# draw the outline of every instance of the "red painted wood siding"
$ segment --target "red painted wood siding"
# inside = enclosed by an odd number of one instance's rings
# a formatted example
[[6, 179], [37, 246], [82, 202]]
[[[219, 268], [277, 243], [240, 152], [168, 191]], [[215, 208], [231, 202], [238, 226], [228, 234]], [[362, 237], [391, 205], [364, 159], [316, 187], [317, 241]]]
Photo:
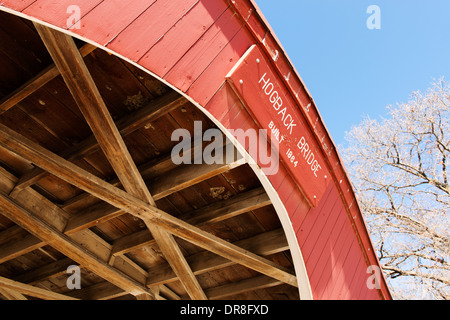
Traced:
[[[366, 281], [369, 276], [366, 272], [368, 265], [365, 260], [342, 199], [335, 184], [330, 184], [319, 204], [316, 208], [309, 207], [303, 195], [284, 166], [280, 166], [278, 173], [268, 177], [283, 203], [291, 219], [303, 256], [310, 281], [314, 299], [380, 299], [378, 292], [367, 288]], [[216, 94], [206, 107], [227, 129], [259, 129], [258, 127], [227, 83]]]
[[281, 165], [277, 173], [268, 177], [286, 208], [297, 236], [304, 259], [314, 299], [390, 299], [390, 294], [384, 282], [381, 290], [369, 290], [366, 285], [367, 266], [379, 264], [344, 168], [311, 97], [274, 35], [253, 3], [248, 0], [103, 0], [60, 0], [3, 0], [1, 5], [67, 30], [67, 20], [71, 14], [66, 12], [69, 5], [79, 5], [81, 12], [81, 28], [70, 31], [101, 45], [138, 64], [187, 94], [206, 109], [227, 128], [240, 129], [259, 128], [229, 86], [224, 82], [225, 76], [251, 45], [258, 44], [267, 54], [282, 81], [290, 91], [322, 150], [333, 179], [316, 208], [310, 208], [297, 185], [285, 167]]

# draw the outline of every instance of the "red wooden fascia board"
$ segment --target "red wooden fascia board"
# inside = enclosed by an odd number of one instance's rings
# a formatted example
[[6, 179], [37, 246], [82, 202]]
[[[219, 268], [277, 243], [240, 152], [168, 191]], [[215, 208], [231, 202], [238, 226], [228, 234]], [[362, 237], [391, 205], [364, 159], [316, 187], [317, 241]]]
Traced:
[[[290, 91], [292, 96], [302, 108], [300, 109], [315, 136], [316, 140], [319, 144], [325, 157], [335, 184], [345, 205], [348, 215], [367, 264], [380, 266], [380, 263], [375, 253], [373, 245], [353, 188], [343, 162], [327, 129], [312, 97], [291, 61], [261, 11], [253, 0], [228, 0], [230, 4], [245, 23], [248, 28], [265, 52], [271, 59], [271, 63], [277, 71], [279, 76]], [[391, 294], [383, 275], [382, 287], [379, 291], [383, 299], [392, 299]]]
[[29, 6], [35, 2], [37, 0], [3, 0], [0, 2], [0, 6], [3, 6], [16, 11], [22, 11]]

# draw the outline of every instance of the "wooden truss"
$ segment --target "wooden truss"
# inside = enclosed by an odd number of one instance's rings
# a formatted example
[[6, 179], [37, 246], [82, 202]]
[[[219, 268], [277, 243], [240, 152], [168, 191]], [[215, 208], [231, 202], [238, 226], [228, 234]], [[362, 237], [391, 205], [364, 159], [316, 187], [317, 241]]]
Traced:
[[[0, 213], [17, 225], [0, 232], [0, 264], [49, 245], [67, 257], [33, 270], [13, 280], [0, 277], [0, 294], [7, 299], [24, 299], [29, 296], [45, 299], [107, 299], [130, 294], [139, 299], [183, 299], [167, 285], [179, 280], [190, 299], [218, 299], [243, 292], [285, 284], [297, 286], [297, 280], [292, 270], [281, 266], [265, 256], [289, 250], [283, 230], [279, 228], [232, 243], [204, 230], [204, 227], [271, 204], [270, 199], [263, 188], [254, 189], [175, 217], [156, 207], [156, 201], [205, 180], [245, 164], [244, 160], [238, 156], [233, 163], [175, 166], [168, 155], [138, 166], [134, 162], [122, 138], [186, 103], [186, 99], [172, 90], [148, 105], [118, 120], [114, 121], [83, 59], [96, 48], [85, 44], [79, 51], [72, 37], [41, 25], [34, 24], [54, 63], [1, 101], [0, 112], [5, 113], [60, 74], [92, 131], [92, 136], [70, 147], [58, 155], [0, 123], [0, 145], [34, 166], [20, 178], [0, 166]], [[38, 282], [62, 273], [71, 261], [101, 277], [104, 281], [67, 295], [49, 291], [32, 285]], [[110, 244], [89, 229], [98, 224], [118, 217], [127, 213], [143, 221], [147, 229], [126, 235]], [[239, 263], [261, 275], [236, 282], [203, 289], [197, 276]], [[32, 187], [50, 175], [55, 176], [85, 192], [62, 205], [55, 204]], [[90, 173], [74, 163], [101, 149], [118, 177], [114, 180], [106, 181]], [[146, 271], [126, 256], [127, 253], [154, 243], [158, 246], [166, 263], [157, 264]], [[182, 239], [205, 250], [186, 257], [175, 238]], [[74, 215], [64, 209], [80, 203], [86, 203], [95, 198], [103, 200]], [[162, 178], [151, 180], [159, 172], [167, 172]]]

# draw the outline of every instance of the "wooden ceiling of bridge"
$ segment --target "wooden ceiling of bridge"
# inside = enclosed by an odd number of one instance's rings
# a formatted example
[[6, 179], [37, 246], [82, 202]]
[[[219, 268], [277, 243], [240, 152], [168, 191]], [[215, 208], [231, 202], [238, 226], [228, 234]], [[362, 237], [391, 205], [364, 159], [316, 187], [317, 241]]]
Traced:
[[[260, 182], [248, 164], [238, 158], [232, 163], [221, 164], [175, 165], [170, 156], [172, 148], [179, 142], [170, 140], [173, 130], [183, 128], [194, 134], [194, 121], [201, 121], [203, 131], [216, 127], [211, 120], [187, 100], [158, 80], [123, 60], [88, 44], [0, 11], [0, 299], [54, 299], [69, 298], [92, 299], [299, 299], [290, 251], [276, 212]], [[81, 273], [81, 289], [70, 289], [66, 282], [71, 275], [66, 269], [71, 265], [79, 266]]]

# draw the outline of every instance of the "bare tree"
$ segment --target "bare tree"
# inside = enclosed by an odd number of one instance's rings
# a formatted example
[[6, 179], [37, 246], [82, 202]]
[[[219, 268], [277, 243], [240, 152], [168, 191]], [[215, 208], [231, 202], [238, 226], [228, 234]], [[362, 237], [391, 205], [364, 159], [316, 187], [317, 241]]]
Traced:
[[341, 151], [374, 242], [384, 272], [396, 299], [450, 299], [450, 282], [449, 247], [450, 243], [449, 224], [450, 190], [448, 172], [450, 149], [450, 84], [442, 79], [432, 85], [425, 94], [418, 92], [413, 93], [409, 102], [388, 108], [389, 117], [379, 121], [367, 118], [347, 134], [348, 145]]

